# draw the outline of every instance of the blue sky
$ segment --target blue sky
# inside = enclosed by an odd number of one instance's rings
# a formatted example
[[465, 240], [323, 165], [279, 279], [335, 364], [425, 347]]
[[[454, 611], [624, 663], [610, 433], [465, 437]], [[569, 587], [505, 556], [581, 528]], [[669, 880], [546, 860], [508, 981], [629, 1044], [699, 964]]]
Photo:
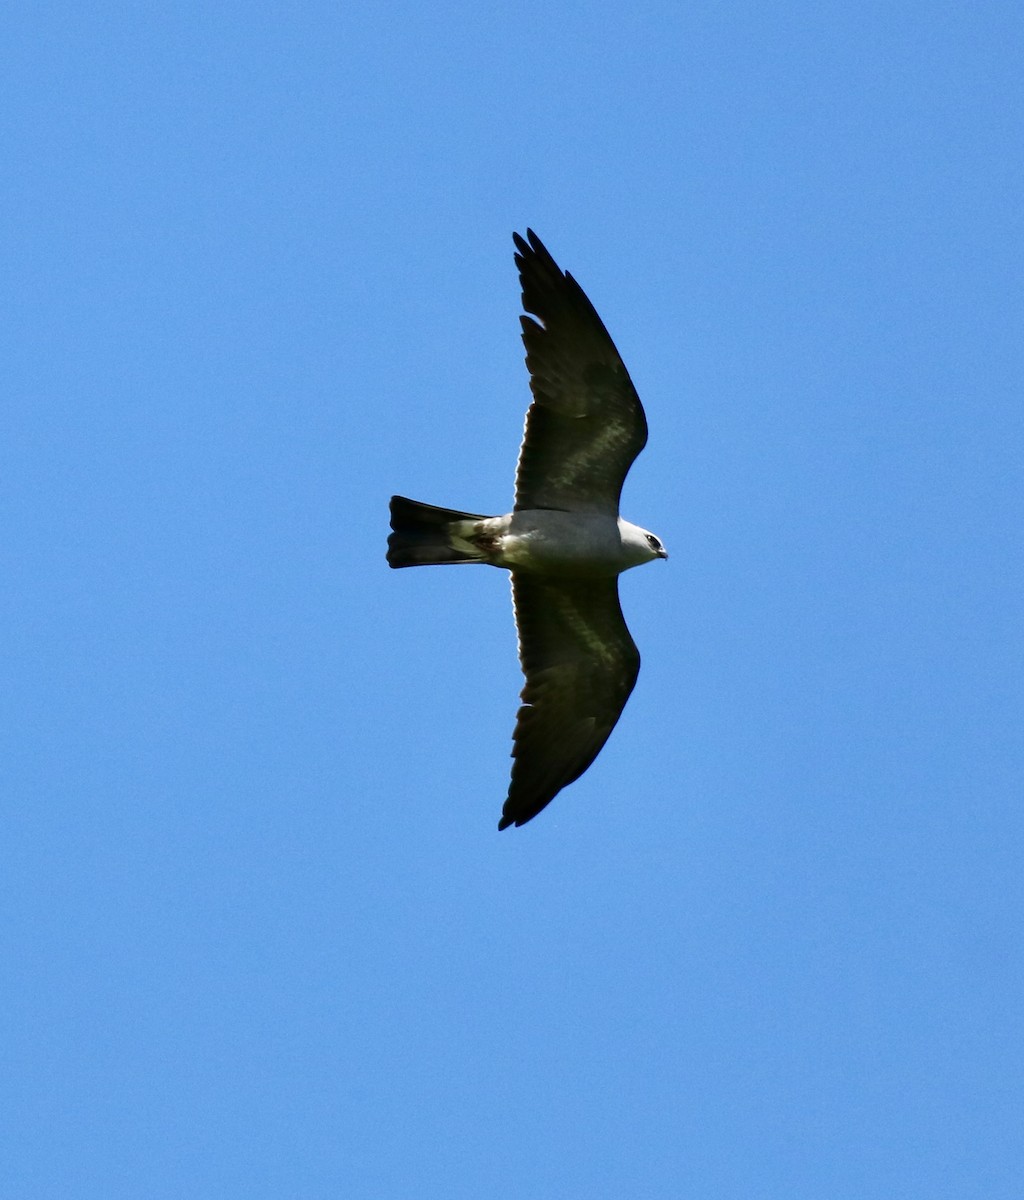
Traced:
[[[1021, 10], [1016, 4], [456, 4], [15, 5], [5, 18], [2, 105], [4, 314], [0, 462], [2, 677], [0, 681], [0, 1193], [18, 1199], [201, 1197], [802, 1200], [1017, 1198], [1023, 1173], [1024, 1044], [1022, 457]], [[530, 224], [582, 283], [614, 336], [646, 405], [652, 438], [626, 484], [625, 515], [662, 536], [673, 556], [623, 579], [623, 604], [645, 665], [624, 717], [595, 766], [528, 827], [497, 834], [519, 679], [506, 578], [491, 570], [389, 572], [383, 560], [391, 492], [484, 513], [506, 511], [527, 393], [510, 232]]]

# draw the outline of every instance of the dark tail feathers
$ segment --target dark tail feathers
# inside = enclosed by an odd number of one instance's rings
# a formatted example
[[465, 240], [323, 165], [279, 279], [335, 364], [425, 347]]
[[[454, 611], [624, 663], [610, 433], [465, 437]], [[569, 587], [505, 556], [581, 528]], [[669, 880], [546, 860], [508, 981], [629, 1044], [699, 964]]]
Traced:
[[392, 534], [388, 538], [387, 561], [392, 568], [426, 565], [486, 561], [486, 557], [469, 539], [470, 529], [458, 529], [458, 522], [474, 522], [487, 519], [483, 516], [429, 505], [399, 496], [392, 496], [390, 504]]

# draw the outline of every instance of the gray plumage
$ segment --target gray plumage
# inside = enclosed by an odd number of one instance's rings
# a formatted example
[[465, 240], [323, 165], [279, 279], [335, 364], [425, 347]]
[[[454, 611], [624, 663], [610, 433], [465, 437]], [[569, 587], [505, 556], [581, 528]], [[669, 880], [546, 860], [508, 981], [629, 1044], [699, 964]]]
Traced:
[[521, 321], [532, 392], [516, 474], [514, 511], [495, 518], [436, 507], [392, 496], [388, 562], [393, 567], [456, 563], [485, 563], [511, 570], [520, 662], [526, 680], [515, 730], [511, 782], [498, 829], [526, 823], [590, 766], [614, 727], [637, 679], [641, 659], [620, 611], [617, 577], [623, 570], [668, 555], [657, 537], [619, 517], [620, 492], [628, 469], [647, 441], [647, 425], [639, 398], [604, 324], [575, 280], [559, 268], [538, 237], [529, 229], [526, 240], [514, 233], [525, 315]]

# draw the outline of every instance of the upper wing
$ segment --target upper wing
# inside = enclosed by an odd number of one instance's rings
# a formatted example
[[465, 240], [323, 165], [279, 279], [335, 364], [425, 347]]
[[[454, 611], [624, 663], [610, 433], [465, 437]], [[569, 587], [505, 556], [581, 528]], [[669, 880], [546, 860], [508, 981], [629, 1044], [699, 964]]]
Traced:
[[534, 232], [527, 229], [527, 240], [514, 233], [524, 309], [540, 319], [520, 318], [534, 400], [529, 408], [516, 476], [516, 509], [545, 508], [618, 514], [620, 492], [629, 467], [647, 442], [647, 425], [640, 400], [610, 336], [584, 292], [570, 274], [562, 272]]
[[641, 660], [621, 613], [616, 577], [581, 580], [552, 580], [514, 571], [512, 582], [521, 664], [526, 680], [515, 730], [511, 781], [499, 828], [524, 824], [542, 810], [561, 789], [580, 776], [594, 760], [614, 727], [635, 684]]

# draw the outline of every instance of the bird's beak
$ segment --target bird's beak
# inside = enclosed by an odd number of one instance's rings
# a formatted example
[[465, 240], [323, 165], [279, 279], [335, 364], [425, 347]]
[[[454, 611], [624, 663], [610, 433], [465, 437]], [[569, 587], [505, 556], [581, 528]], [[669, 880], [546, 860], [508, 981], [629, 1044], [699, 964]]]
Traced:
[[663, 559], [668, 560], [669, 556], [668, 552], [663, 548], [657, 552], [657, 557]]

